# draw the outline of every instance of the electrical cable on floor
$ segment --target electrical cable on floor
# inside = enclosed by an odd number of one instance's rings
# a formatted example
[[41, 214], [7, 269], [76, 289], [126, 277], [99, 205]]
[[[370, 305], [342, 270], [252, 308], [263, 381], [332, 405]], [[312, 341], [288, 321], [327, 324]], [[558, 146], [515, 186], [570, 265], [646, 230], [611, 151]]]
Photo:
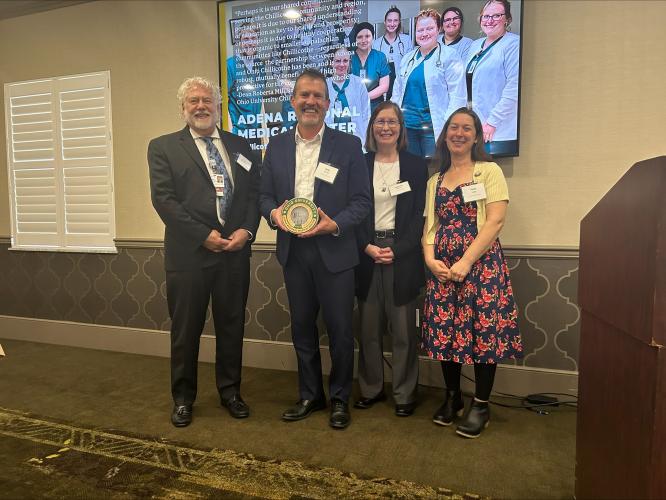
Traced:
[[[507, 408], [520, 409], [525, 409], [536, 412], [541, 415], [548, 415], [549, 413], [545, 408], [563, 406], [577, 408], [578, 400], [578, 396], [565, 393], [549, 392], [531, 394], [526, 396], [522, 396], [494, 390], [494, 394], [511, 399], [516, 399], [521, 401], [521, 405], [512, 405], [498, 402], [491, 399], [488, 402], [494, 405]], [[563, 400], [565, 401], [556, 400], [551, 402], [537, 403], [528, 403], [529, 398], [535, 398], [537, 399], [550, 396], [564, 396], [575, 399], [571, 400]], [[392, 365], [384, 354], [383, 359], [387, 366], [392, 370]], [[475, 379], [461, 373], [461, 376], [475, 384]]]

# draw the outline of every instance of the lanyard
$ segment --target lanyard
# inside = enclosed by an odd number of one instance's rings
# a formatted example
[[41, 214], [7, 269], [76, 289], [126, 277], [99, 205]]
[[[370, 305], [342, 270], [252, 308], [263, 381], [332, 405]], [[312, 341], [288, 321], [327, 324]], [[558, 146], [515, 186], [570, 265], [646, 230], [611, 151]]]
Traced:
[[493, 47], [493, 46], [503, 38], [503, 36], [501, 36], [485, 49], [482, 47], [485, 43], [485, 39], [484, 41], [481, 49], [470, 61], [465, 71], [469, 74], [473, 74], [478, 64], [481, 60]]

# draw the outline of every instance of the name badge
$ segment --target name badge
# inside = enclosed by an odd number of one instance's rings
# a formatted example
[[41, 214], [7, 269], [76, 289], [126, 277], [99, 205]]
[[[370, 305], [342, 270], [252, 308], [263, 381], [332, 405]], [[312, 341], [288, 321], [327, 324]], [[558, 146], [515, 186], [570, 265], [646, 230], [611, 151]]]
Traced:
[[469, 184], [471, 185], [462, 186], [461, 191], [462, 189], [463, 201], [466, 203], [486, 199], [487, 195], [486, 194], [485, 187], [483, 183]]
[[402, 181], [404, 182], [399, 182], [389, 187], [389, 192], [392, 197], [411, 191], [411, 188], [408, 181]]
[[320, 162], [317, 167], [315, 171], [315, 177], [330, 184], [333, 184], [336, 177], [339, 169], [330, 165], [326, 163]]
[[213, 182], [217, 197], [218, 196], [223, 196], [224, 194], [224, 188], [225, 184], [223, 175], [215, 174], [212, 177]]
[[236, 160], [239, 165], [249, 172], [252, 166], [252, 162], [243, 155], [242, 154], [238, 154], [238, 156]]

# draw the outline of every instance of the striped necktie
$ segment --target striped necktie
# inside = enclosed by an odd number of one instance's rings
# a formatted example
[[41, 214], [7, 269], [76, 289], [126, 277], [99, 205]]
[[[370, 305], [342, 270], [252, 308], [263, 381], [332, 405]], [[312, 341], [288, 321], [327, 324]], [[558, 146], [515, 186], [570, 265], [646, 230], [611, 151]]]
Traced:
[[233, 189], [230, 177], [226, 167], [218, 149], [214, 144], [212, 137], [200, 137], [206, 144], [206, 148], [209, 164], [214, 173], [223, 177], [223, 181], [222, 196], [218, 196], [219, 211], [220, 218], [222, 221], [226, 221], [227, 212], [231, 204], [233, 196]]

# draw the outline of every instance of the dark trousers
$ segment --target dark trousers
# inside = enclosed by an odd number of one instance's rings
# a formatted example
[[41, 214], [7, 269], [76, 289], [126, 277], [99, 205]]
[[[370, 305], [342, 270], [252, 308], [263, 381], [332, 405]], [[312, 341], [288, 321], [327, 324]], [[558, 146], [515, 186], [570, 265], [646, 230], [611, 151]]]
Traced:
[[201, 269], [184, 271], [167, 271], [166, 278], [168, 307], [172, 323], [171, 332], [171, 382], [173, 399], [176, 404], [191, 404], [195, 401], [197, 392], [197, 372], [200, 338], [205, 322], [208, 305], [211, 300], [216, 342], [216, 361], [215, 368], [217, 389], [221, 398], [227, 399], [240, 391], [243, 339], [246, 305], [249, 286], [249, 258], [247, 252], [230, 252], [222, 254], [221, 259], [217, 265]]
[[319, 345], [319, 334], [316, 324], [318, 314], [321, 307], [329, 341], [329, 347], [332, 365], [329, 381], [329, 397], [347, 402], [351, 391], [353, 373], [354, 347], [352, 328], [352, 315], [354, 296], [354, 276], [352, 269], [333, 274], [327, 270], [322, 260], [314, 238], [302, 239], [293, 237], [290, 246], [288, 261], [284, 269], [284, 276], [291, 314], [292, 338], [298, 360], [299, 392], [301, 399], [318, 400], [325, 400]]

